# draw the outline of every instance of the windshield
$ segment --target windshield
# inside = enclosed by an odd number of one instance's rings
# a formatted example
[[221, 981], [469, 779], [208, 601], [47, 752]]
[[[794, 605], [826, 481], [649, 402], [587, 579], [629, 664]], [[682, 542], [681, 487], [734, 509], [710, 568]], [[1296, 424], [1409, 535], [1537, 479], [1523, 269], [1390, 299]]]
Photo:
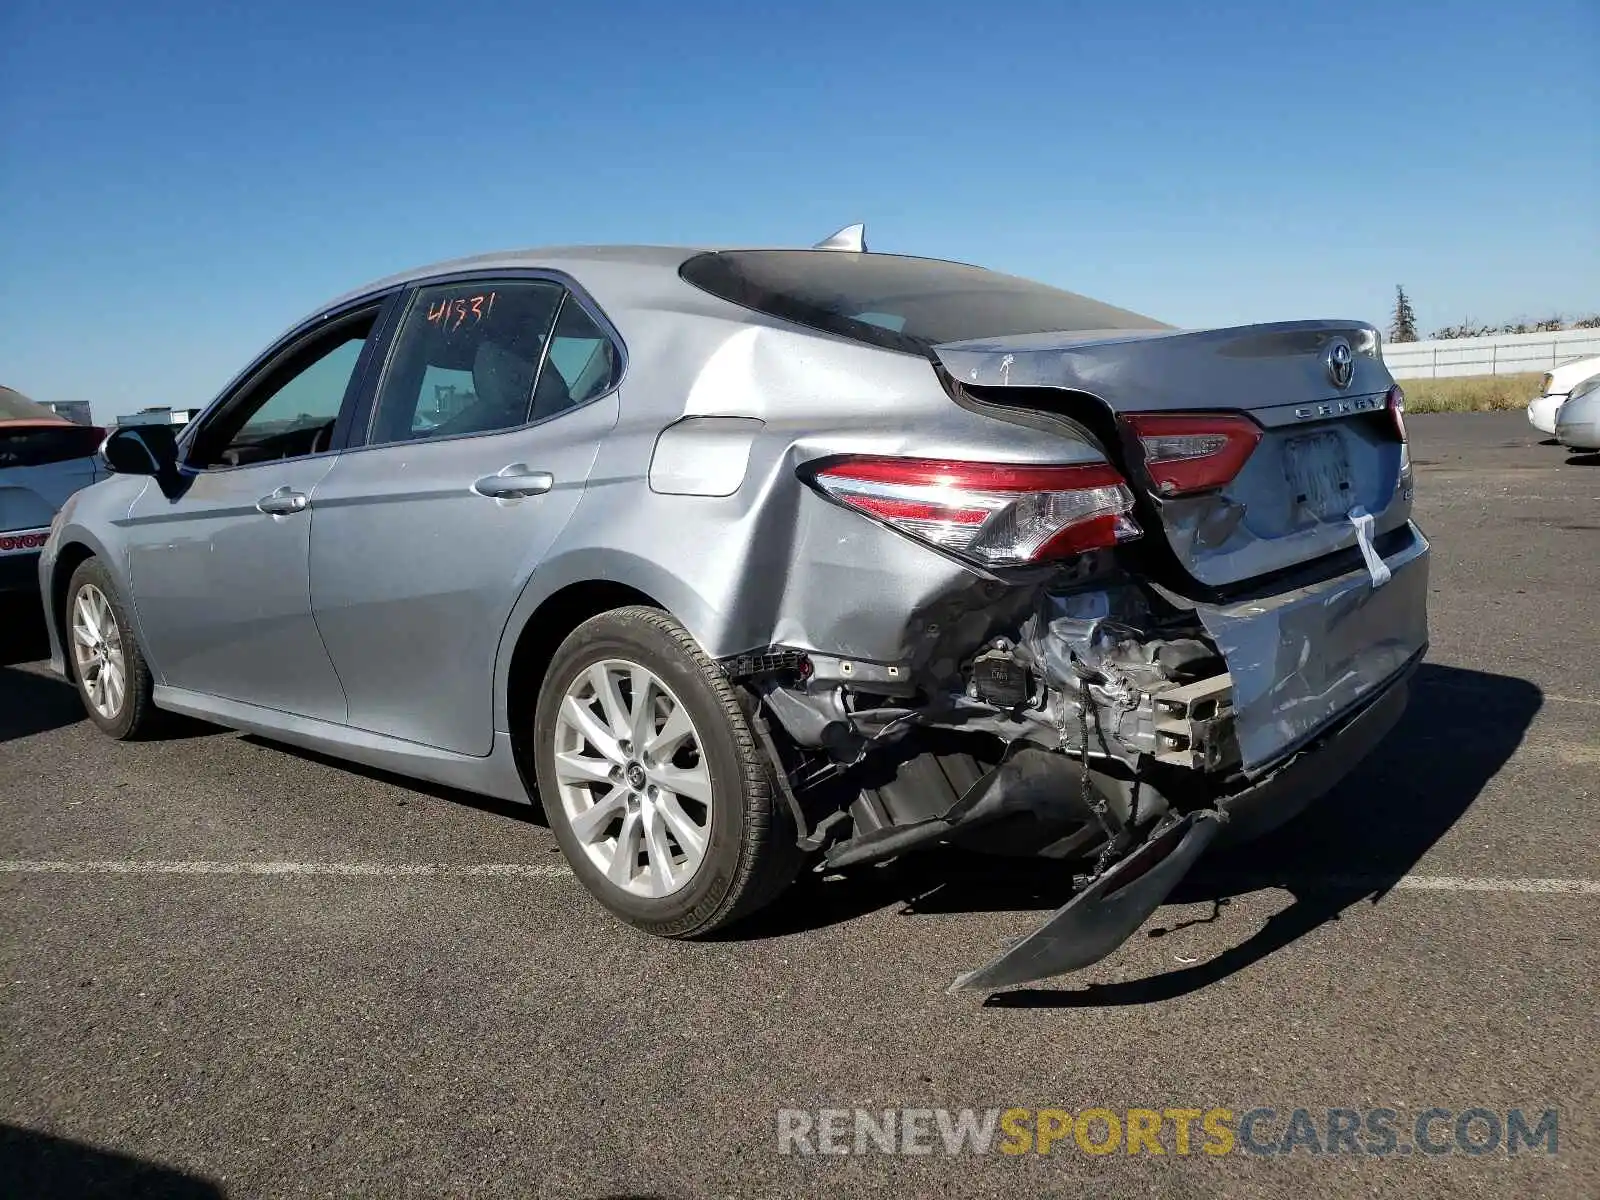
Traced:
[[869, 253], [805, 250], [751, 250], [702, 253], [686, 261], [680, 272], [686, 281], [735, 304], [878, 346], [922, 354], [940, 343], [1045, 332], [1171, 328], [1158, 320], [1037, 282], [948, 261]]

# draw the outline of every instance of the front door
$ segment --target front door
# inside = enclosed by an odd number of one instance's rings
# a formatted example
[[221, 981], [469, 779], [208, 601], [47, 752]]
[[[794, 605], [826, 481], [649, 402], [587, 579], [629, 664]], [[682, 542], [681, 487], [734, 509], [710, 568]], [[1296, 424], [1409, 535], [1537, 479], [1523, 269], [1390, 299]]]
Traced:
[[350, 314], [306, 339], [292, 343], [203, 419], [204, 424], [185, 439], [184, 464], [178, 483], [164, 487], [153, 479], [129, 511], [130, 578], [145, 648], [163, 684], [322, 720], [342, 722], [346, 714], [344, 695], [312, 616], [308, 564], [315, 491], [338, 459], [331, 447], [335, 421], [355, 383], [376, 310]]
[[523, 584], [575, 510], [602, 440], [616, 422], [620, 353], [589, 311], [558, 282], [531, 279], [482, 280], [419, 288], [411, 299], [375, 401], [368, 447], [345, 452], [318, 489], [311, 544], [312, 603], [316, 619], [348, 698], [350, 725], [458, 753], [488, 755], [493, 744], [493, 671], [500, 638]]

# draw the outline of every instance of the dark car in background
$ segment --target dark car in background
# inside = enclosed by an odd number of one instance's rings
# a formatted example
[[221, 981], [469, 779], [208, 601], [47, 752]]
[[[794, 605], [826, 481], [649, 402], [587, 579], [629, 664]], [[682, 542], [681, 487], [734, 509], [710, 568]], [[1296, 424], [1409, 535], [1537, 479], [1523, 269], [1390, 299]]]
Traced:
[[0, 386], [0, 593], [38, 588], [37, 560], [56, 512], [69, 496], [105, 476], [96, 453], [106, 434], [103, 429], [66, 420], [13, 389]]

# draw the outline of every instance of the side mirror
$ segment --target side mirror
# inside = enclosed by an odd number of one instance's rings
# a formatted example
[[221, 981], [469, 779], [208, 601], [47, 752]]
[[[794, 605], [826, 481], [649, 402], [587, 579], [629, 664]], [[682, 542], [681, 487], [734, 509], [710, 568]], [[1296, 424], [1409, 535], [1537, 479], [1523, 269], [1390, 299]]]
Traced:
[[163, 424], [125, 426], [113, 430], [102, 444], [100, 451], [109, 470], [115, 473], [134, 475], [165, 476], [176, 468], [178, 457], [176, 438], [172, 426]]

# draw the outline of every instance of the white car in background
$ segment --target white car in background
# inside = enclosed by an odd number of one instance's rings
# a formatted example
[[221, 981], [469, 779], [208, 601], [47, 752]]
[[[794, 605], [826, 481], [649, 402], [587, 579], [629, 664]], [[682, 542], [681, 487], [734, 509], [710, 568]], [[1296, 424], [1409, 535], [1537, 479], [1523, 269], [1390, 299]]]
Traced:
[[1589, 357], [1564, 364], [1543, 375], [1541, 394], [1530, 401], [1527, 412], [1530, 424], [1541, 433], [1553, 436], [1556, 432], [1557, 414], [1574, 388], [1590, 378], [1600, 374], [1600, 357]]
[[1557, 440], [1569, 449], [1584, 453], [1600, 452], [1600, 372], [1573, 386], [1566, 401], [1559, 410], [1555, 433]]

